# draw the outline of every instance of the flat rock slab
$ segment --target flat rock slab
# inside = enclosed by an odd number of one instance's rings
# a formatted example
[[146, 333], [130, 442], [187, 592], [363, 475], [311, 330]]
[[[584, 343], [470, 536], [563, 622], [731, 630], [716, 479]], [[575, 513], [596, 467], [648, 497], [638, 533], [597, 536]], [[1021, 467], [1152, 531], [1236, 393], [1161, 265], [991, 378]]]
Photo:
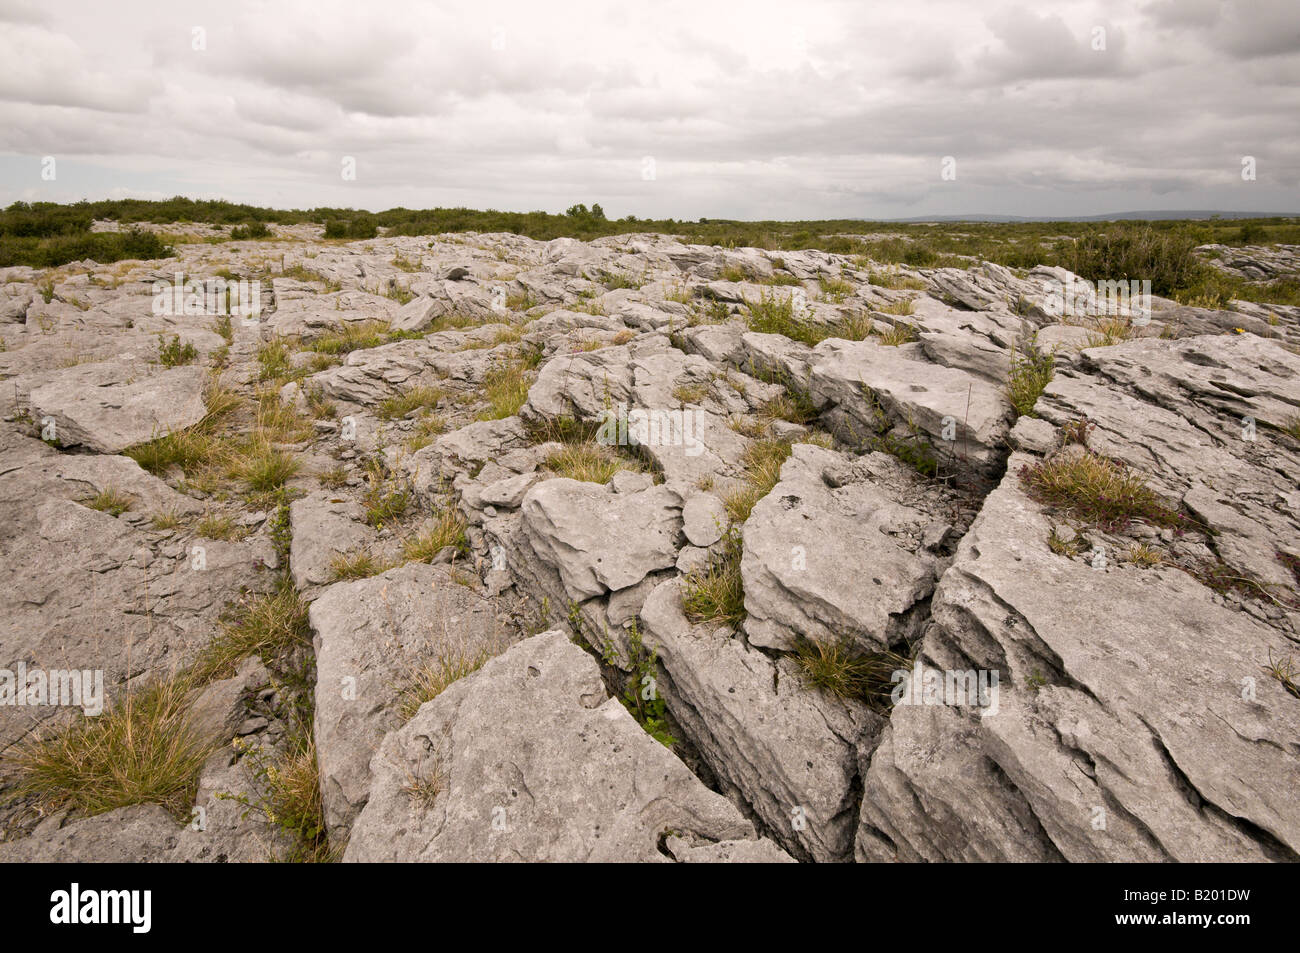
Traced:
[[420, 563], [411, 563], [368, 579], [335, 584], [324, 591], [309, 609], [317, 664], [315, 730], [321, 787], [331, 840], [340, 844], [369, 794], [371, 756], [385, 733], [397, 725], [405, 694], [414, 686], [421, 671], [428, 666], [469, 664], [499, 651], [510, 641], [510, 632], [498, 618], [495, 604], [453, 580], [444, 569]]
[[810, 390], [817, 406], [846, 405], [857, 419], [869, 421], [876, 411], [869, 406], [873, 400], [891, 424], [902, 425], [925, 436], [938, 454], [954, 454], [983, 475], [996, 471], [1004, 460], [1002, 446], [1010, 418], [1009, 406], [1001, 389], [985, 379], [952, 367], [904, 358], [899, 348], [882, 346], [873, 341], [848, 342], [831, 339], [814, 348]]
[[317, 491], [291, 503], [290, 512], [292, 539], [290, 549], [290, 565], [295, 585], [302, 591], [335, 581], [332, 565], [336, 558], [361, 552], [369, 548], [377, 538], [376, 532], [364, 522], [365, 513], [362, 507], [351, 499], [330, 491]]
[[932, 592], [935, 578], [935, 561], [921, 550], [921, 536], [931, 520], [925, 513], [896, 504], [868, 482], [832, 488], [823, 480], [822, 469], [842, 462], [842, 455], [807, 444], [797, 445], [782, 468], [780, 481], [754, 508], [745, 526], [741, 568], [746, 612], [745, 631], [752, 645], [791, 651], [800, 637], [828, 645], [851, 640], [860, 651], [879, 652], [914, 633], [913, 609]]
[[102, 453], [114, 453], [172, 431], [189, 427], [201, 420], [207, 410], [202, 396], [206, 370], [196, 364], [166, 369], [142, 363], [105, 362], [74, 367], [51, 374], [48, 381], [32, 388], [29, 398], [37, 423], [53, 418], [55, 440], [62, 446], [83, 446]]
[[[595, 660], [556, 630], [523, 641], [424, 705], [408, 725], [386, 736], [372, 763], [373, 781], [368, 802], [354, 826], [344, 861], [460, 862], [481, 861], [608, 862], [666, 862], [660, 843], [670, 834], [686, 859], [783, 860], [786, 856], [770, 841], [759, 841], [752, 826], [726, 798], [710, 791], [666, 748], [647, 735], [617, 699], [608, 697]], [[711, 846], [718, 851], [714, 857], [698, 851]]]
[[576, 602], [633, 586], [654, 571], [675, 565], [681, 537], [681, 496], [663, 484], [639, 492], [615, 494], [603, 485], [561, 478], [541, 482], [529, 490], [522, 501], [522, 527], [539, 557], [557, 570], [568, 596]]

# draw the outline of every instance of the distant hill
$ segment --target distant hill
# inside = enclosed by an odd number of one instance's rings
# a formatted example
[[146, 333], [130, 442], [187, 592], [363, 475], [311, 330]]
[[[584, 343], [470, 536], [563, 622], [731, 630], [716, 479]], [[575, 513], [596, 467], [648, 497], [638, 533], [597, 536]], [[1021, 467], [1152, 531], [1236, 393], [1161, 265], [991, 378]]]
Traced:
[[1059, 221], [1068, 222], [1093, 222], [1127, 220], [1207, 220], [1216, 218], [1225, 219], [1282, 218], [1300, 217], [1299, 212], [1214, 211], [1204, 210], [1144, 210], [1119, 212], [1090, 216], [1017, 216], [982, 214], [946, 216], [926, 216], [882, 220], [891, 223], [909, 224], [963, 222], [979, 222], [1002, 223]]

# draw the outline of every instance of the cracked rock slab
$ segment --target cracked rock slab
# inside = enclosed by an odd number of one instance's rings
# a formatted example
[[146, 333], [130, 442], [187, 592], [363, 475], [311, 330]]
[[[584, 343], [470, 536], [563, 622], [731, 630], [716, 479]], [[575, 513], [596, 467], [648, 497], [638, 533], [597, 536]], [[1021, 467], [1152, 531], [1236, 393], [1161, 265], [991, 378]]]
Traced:
[[[740, 858], [765, 861], [786, 859], [775, 844], [757, 839], [752, 826], [727, 799], [710, 791], [666, 748], [647, 735], [618, 700], [608, 696], [595, 661], [557, 630], [525, 640], [427, 703], [407, 725], [387, 735], [373, 759], [370, 798], [354, 827], [344, 861], [463, 862], [471, 861], [654, 862]], [[683, 843], [671, 852], [663, 844], [670, 837]]]

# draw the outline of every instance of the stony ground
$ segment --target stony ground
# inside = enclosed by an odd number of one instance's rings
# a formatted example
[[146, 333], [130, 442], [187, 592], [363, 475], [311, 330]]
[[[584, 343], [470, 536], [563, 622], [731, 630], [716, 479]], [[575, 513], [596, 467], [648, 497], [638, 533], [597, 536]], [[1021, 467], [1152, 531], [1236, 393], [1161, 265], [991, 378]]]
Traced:
[[[85, 716], [64, 706], [0, 706], [0, 859], [873, 861], [912, 860], [1300, 860], [1300, 309], [1243, 304], [1229, 313], [1156, 302], [1150, 325], [1053, 317], [1044, 290], [1060, 270], [909, 270], [831, 254], [688, 246], [659, 235], [542, 243], [502, 233], [328, 243], [304, 227], [276, 241], [179, 245], [175, 261], [4, 270], [0, 294], [0, 568], [8, 610], [0, 621], [0, 666], [103, 670], [109, 703], [96, 761]], [[157, 314], [153, 286], [178, 274], [259, 281], [258, 317]], [[997, 673], [996, 703], [890, 703], [894, 670], [920, 674]], [[600, 422], [636, 410], [684, 412], [685, 430], [636, 444], [601, 441]], [[1294, 256], [1236, 251], [1222, 265], [1249, 276], [1275, 276]], [[149, 737], [114, 734], [124, 719]]]

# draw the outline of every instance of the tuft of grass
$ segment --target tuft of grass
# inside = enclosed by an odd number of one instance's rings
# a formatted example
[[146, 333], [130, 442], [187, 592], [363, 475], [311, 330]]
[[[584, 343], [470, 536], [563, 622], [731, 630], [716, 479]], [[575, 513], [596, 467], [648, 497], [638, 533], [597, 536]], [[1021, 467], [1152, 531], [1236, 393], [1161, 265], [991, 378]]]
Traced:
[[868, 277], [868, 282], [873, 285], [890, 289], [923, 290], [927, 287], [923, 280], [901, 275], [895, 267], [891, 267], [883, 271], [872, 271]]
[[466, 533], [466, 524], [455, 508], [448, 504], [441, 509], [432, 525], [406, 540], [403, 546], [403, 555], [407, 561], [431, 562], [444, 548], [451, 546], [462, 554], [467, 553], [469, 548]]
[[181, 524], [181, 517], [173, 510], [169, 510], [154, 515], [151, 521], [151, 525], [154, 530], [165, 531], [178, 528]]
[[878, 309], [879, 313], [895, 316], [911, 316], [914, 312], [914, 302], [912, 298], [904, 298], [886, 305]]
[[287, 342], [281, 338], [277, 337], [269, 341], [263, 342], [259, 347], [257, 355], [259, 366], [259, 380], [276, 380], [289, 373], [290, 369], [290, 356], [291, 352]]
[[1150, 568], [1161, 564], [1165, 561], [1159, 549], [1148, 544], [1135, 542], [1129, 545], [1125, 551], [1125, 557], [1129, 563], [1142, 568]]
[[377, 407], [376, 412], [381, 419], [388, 420], [405, 417], [416, 410], [435, 409], [443, 394], [438, 388], [426, 386], [413, 386], [394, 396], [381, 401]]
[[688, 573], [683, 580], [683, 612], [692, 624], [722, 623], [737, 626], [745, 619], [743, 583], [740, 569], [743, 550], [743, 541], [739, 530], [733, 527], [728, 530], [720, 553], [706, 566]]
[[1095, 317], [1089, 320], [1091, 330], [1084, 344], [1085, 348], [1103, 347], [1112, 345], [1141, 336], [1140, 330], [1133, 325], [1129, 317], [1111, 315]]
[[1111, 531], [1121, 529], [1134, 521], [1178, 529], [1188, 528], [1190, 521], [1163, 503], [1147, 485], [1143, 476], [1126, 468], [1123, 464], [1087, 450], [1076, 453], [1059, 453], [1051, 459], [1022, 467], [1019, 475], [1021, 483], [1030, 498], [1077, 520]]
[[189, 814], [197, 788], [199, 771], [215, 746], [215, 739], [203, 737], [192, 722], [187, 697], [191, 682], [179, 677], [158, 682], [129, 694], [117, 704], [95, 717], [81, 715], [75, 723], [50, 731], [42, 731], [17, 745], [8, 755], [19, 775], [14, 794], [30, 798], [45, 815], [65, 810], [91, 816], [134, 804], [159, 804], [179, 818]]
[[543, 465], [558, 476], [606, 485], [619, 470], [630, 469], [629, 464], [606, 448], [594, 443], [570, 444], [547, 457]]
[[910, 669], [912, 662], [907, 657], [893, 652], [861, 653], [847, 639], [830, 643], [799, 638], [793, 656], [805, 684], [839, 698], [863, 701], [875, 709], [888, 709], [894, 684], [892, 678], [894, 671]]
[[356, 553], [336, 554], [331, 561], [330, 567], [331, 575], [334, 580], [352, 580], [372, 577], [394, 567], [394, 564], [377, 558], [367, 551], [361, 551]]
[[882, 346], [899, 346], [919, 340], [919, 333], [913, 324], [901, 323], [886, 325], [883, 330], [872, 330]]
[[761, 333], [779, 334], [813, 347], [831, 335], [830, 329], [802, 319], [794, 315], [794, 295], [777, 296], [763, 293], [757, 301], [746, 300], [745, 304], [749, 312], [747, 322], [749, 329]]
[[1263, 668], [1268, 674], [1279, 682], [1285, 690], [1295, 698], [1300, 699], [1300, 668], [1289, 654], [1275, 661], [1270, 650], [1269, 657], [1269, 664]]
[[671, 395], [681, 403], [688, 404], [699, 403], [708, 393], [708, 387], [703, 384], [684, 384], [676, 386]]
[[446, 432], [448, 425], [444, 417], [434, 414], [420, 417], [415, 428], [410, 437], [406, 438], [405, 445], [408, 451], [414, 452], [427, 446], [439, 435]]
[[1022, 354], [1013, 348], [1010, 360], [1010, 368], [1005, 393], [1017, 416], [1035, 416], [1034, 408], [1039, 397], [1054, 376], [1054, 356], [1052, 352], [1041, 352], [1032, 336], [1026, 343]]
[[734, 523], [741, 523], [749, 517], [754, 505], [769, 492], [779, 481], [781, 467], [791, 454], [792, 445], [789, 441], [763, 440], [751, 444], [742, 457], [746, 473], [746, 485], [742, 488], [731, 492], [724, 499], [724, 506], [729, 517]]
[[1058, 527], [1052, 526], [1047, 542], [1050, 550], [1055, 554], [1071, 558], [1079, 555], [1080, 547], [1077, 538], [1067, 539], [1060, 534]]
[[322, 486], [328, 489], [337, 489], [347, 484], [347, 471], [345, 466], [341, 465], [337, 465], [319, 474], [318, 479]]
[[324, 863], [336, 859], [336, 852], [329, 843], [325, 821], [317, 752], [309, 716], [303, 711], [296, 715], [283, 752], [275, 757], [269, 757], [259, 746], [249, 745], [242, 739], [236, 738], [232, 745], [243, 754], [244, 761], [265, 793], [256, 798], [226, 796], [257, 812], [289, 837], [292, 845], [288, 855], [277, 859], [293, 863]]
[[198, 357], [197, 348], [190, 342], [182, 342], [178, 335], [173, 335], [170, 341], [166, 341], [164, 336], [161, 332], [158, 336], [159, 342], [158, 362], [168, 368], [194, 363]]
[[263, 493], [275, 490], [297, 475], [301, 468], [300, 460], [287, 451], [273, 446], [265, 437], [255, 436], [246, 447], [230, 471], [232, 476], [243, 481], [251, 492]]
[[130, 496], [110, 486], [103, 489], [85, 503], [86, 507], [110, 514], [114, 518], [131, 509], [133, 500]]
[[411, 491], [406, 485], [386, 472], [381, 462], [373, 458], [366, 464], [364, 472], [366, 487], [362, 500], [366, 513], [366, 522], [377, 528], [405, 515], [411, 504]]
[[398, 714], [403, 722], [410, 720], [422, 705], [436, 698], [452, 683], [478, 670], [492, 656], [485, 649], [472, 654], [461, 651], [446, 651], [417, 668], [409, 675], [409, 683], [399, 696]]
[[824, 277], [819, 279], [819, 285], [822, 293], [827, 299], [837, 303], [843, 302], [848, 297], [854, 293], [854, 286], [849, 282], [841, 278], [830, 278]]
[[515, 415], [527, 400], [528, 392], [533, 380], [532, 370], [540, 363], [541, 353], [539, 349], [528, 349], [523, 353], [488, 371], [484, 377], [484, 394], [489, 406], [479, 414], [479, 420], [499, 420]]
[[852, 314], [841, 319], [833, 326], [831, 336], [846, 340], [857, 341], [865, 340], [876, 332], [874, 323], [869, 314], [860, 312]]
[[247, 528], [239, 526], [232, 515], [224, 515], [206, 514], [195, 527], [195, 532], [199, 537], [216, 540], [232, 541], [244, 538], [248, 532]]
[[155, 475], [163, 476], [173, 467], [181, 467], [187, 474], [218, 462], [227, 455], [228, 449], [218, 435], [220, 429], [243, 403], [243, 397], [217, 383], [210, 387], [206, 396], [207, 412], [199, 422], [188, 428], [171, 432], [125, 450], [124, 454], [135, 460], [142, 468]]
[[224, 339], [227, 345], [233, 343], [234, 333], [231, 314], [225, 314], [220, 316], [214, 321], [212, 330]]
[[303, 601], [292, 584], [286, 578], [269, 594], [244, 597], [232, 616], [222, 621], [218, 634], [205, 649], [191, 671], [193, 678], [201, 684], [211, 680], [232, 677], [242, 659], [255, 655], [270, 666], [277, 667], [282, 660], [311, 646], [312, 637], [308, 619], [308, 604]]

